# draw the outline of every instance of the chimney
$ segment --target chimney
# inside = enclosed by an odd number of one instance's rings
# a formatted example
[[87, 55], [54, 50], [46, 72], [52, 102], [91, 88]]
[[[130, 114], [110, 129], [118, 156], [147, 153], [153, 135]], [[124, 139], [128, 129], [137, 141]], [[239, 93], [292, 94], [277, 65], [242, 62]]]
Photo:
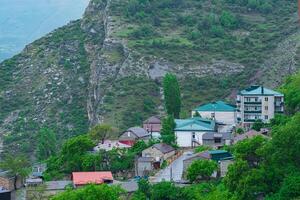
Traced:
[[264, 88], [265, 87], [261, 86], [261, 93], [264, 94]]

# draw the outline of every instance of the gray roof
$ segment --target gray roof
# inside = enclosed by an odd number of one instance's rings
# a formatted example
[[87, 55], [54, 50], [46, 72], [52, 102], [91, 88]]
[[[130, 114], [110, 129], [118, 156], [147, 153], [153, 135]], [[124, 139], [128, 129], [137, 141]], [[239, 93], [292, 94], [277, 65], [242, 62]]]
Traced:
[[135, 181], [130, 181], [124, 182], [114, 181], [113, 185], [118, 185], [127, 192], [130, 193], [134, 192], [138, 190], [138, 183]]
[[138, 160], [138, 162], [153, 162], [154, 160], [154, 158], [152, 157], [139, 157]]
[[160, 118], [156, 116], [153, 116], [144, 121], [144, 124], [161, 124], [161, 122]]
[[171, 152], [171, 151], [175, 151], [175, 150], [172, 146], [162, 143], [158, 143], [160, 144], [154, 144], [153, 147], [157, 149], [163, 153], [165, 154]]
[[213, 140], [214, 138], [219, 136], [220, 134], [222, 138], [222, 139], [226, 140], [230, 140], [231, 138], [231, 133], [227, 132], [223, 133], [219, 133], [213, 132], [214, 133], [208, 132], [204, 134], [203, 133], [202, 139], [205, 140]]
[[66, 186], [70, 185], [71, 183], [72, 185], [72, 181], [50, 181], [45, 183], [46, 185], [46, 189], [49, 190], [64, 190]]
[[136, 135], [137, 137], [141, 138], [146, 137], [150, 135], [146, 130], [140, 127], [133, 127], [131, 128], [130, 128], [126, 131], [129, 131]]

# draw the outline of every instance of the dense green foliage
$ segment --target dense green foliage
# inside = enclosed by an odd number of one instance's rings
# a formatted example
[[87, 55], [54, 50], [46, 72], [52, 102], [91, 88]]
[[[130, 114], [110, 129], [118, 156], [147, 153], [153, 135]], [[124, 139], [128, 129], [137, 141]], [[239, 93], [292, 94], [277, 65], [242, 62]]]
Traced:
[[175, 75], [167, 73], [164, 77], [163, 82], [164, 98], [165, 106], [167, 114], [173, 116], [173, 117], [178, 119], [180, 114], [181, 108], [181, 95], [180, 91], [179, 84]]
[[107, 124], [98, 124], [89, 131], [89, 134], [91, 138], [97, 142], [99, 142], [99, 141], [103, 143], [105, 139], [106, 139], [112, 136], [114, 132], [114, 128], [111, 125]]
[[217, 166], [218, 167], [216, 162], [211, 160], [204, 160], [200, 159], [202, 160], [197, 160], [192, 162], [192, 164], [188, 167], [187, 172], [187, 178], [192, 182], [196, 182], [202, 179], [205, 180], [209, 180], [214, 171], [217, 170]]
[[16, 155], [7, 154], [4, 158], [0, 163], [0, 168], [3, 170], [7, 170], [10, 176], [14, 177], [14, 187], [16, 188], [17, 177], [18, 178], [24, 179], [30, 172], [30, 165], [29, 161], [26, 156], [22, 155]]
[[123, 191], [119, 187], [113, 186], [109, 186], [105, 184], [101, 184], [103, 185], [89, 185], [75, 190], [69, 189], [67, 191], [60, 193], [55, 196], [50, 199], [52, 200], [117, 200], [121, 199], [120, 195]]
[[283, 85], [281, 89], [282, 91], [285, 95], [285, 103], [287, 111], [291, 114], [293, 114], [300, 111], [300, 73], [297, 74], [288, 78], [284, 85]]
[[175, 145], [176, 141], [174, 130], [176, 126], [174, 119], [175, 118], [171, 115], [170, 115], [165, 118], [164, 118], [162, 122], [161, 137], [162, 141], [167, 144], [171, 145]]
[[57, 142], [55, 132], [50, 129], [46, 128], [42, 128], [39, 132], [38, 149], [37, 156], [39, 160], [43, 160], [47, 159], [52, 156], [55, 155], [57, 148]]
[[93, 148], [95, 145], [91, 138], [89, 136], [91, 135], [83, 135], [72, 138], [68, 140], [63, 144], [61, 152], [60, 152], [55, 156], [50, 157], [47, 161], [47, 170], [45, 174], [46, 179], [59, 179], [65, 175], [70, 174], [75, 171], [112, 171], [113, 173], [124, 172], [132, 171], [134, 167], [134, 162], [135, 156], [141, 153], [145, 149], [152, 145], [151, 141], [147, 144], [143, 141], [135, 143], [133, 147], [128, 150], [126, 149], [115, 149], [108, 151], [101, 150], [98, 152], [92, 152]]

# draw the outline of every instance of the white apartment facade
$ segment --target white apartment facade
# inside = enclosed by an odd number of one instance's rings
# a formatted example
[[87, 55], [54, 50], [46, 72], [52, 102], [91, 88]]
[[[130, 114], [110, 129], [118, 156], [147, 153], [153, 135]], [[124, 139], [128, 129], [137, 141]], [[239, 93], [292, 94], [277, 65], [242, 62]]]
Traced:
[[284, 95], [280, 93], [264, 87], [262, 86], [252, 86], [248, 88], [239, 92], [237, 96], [238, 121], [245, 127], [250, 127], [255, 121], [260, 120], [265, 123], [269, 123], [272, 118], [274, 118], [275, 114], [284, 112]]

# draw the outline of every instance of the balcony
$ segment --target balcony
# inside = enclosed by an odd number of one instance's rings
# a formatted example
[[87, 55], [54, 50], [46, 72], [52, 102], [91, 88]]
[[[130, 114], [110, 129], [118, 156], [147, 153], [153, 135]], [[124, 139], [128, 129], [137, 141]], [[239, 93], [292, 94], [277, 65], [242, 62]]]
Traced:
[[259, 119], [244, 119], [244, 122], [254, 122], [258, 120]]
[[244, 104], [261, 104], [263, 102], [259, 101], [245, 101]]
[[244, 113], [261, 113], [262, 111], [261, 110], [257, 110], [249, 111], [250, 110], [246, 111], [245, 109]]

